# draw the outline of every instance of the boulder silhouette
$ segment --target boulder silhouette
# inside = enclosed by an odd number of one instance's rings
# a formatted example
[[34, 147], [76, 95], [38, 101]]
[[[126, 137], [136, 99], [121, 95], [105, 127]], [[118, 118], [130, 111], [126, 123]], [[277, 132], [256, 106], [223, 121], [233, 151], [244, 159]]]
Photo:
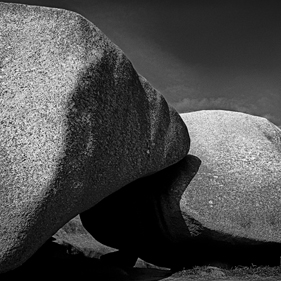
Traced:
[[[191, 141], [190, 154], [179, 162], [150, 176], [134, 181], [111, 195], [90, 209], [80, 215], [84, 227], [100, 242], [121, 251], [105, 255], [104, 259], [112, 263], [130, 265], [139, 257], [156, 265], [170, 267], [174, 269], [199, 265], [224, 263], [228, 265], [280, 265], [281, 245], [281, 130], [264, 118], [236, 112], [212, 110], [180, 114], [188, 128]], [[98, 217], [102, 213], [103, 219]]]
[[93, 206], [108, 195], [136, 179], [156, 172], [182, 159], [189, 150], [189, 138], [187, 129], [179, 115], [147, 81], [135, 71], [131, 63], [120, 49], [115, 45], [93, 24], [79, 14], [66, 10], [16, 4], [0, 3], [1, 60], [0, 69], [1, 96], [0, 127], [0, 272], [6, 272], [22, 264], [49, 238], [71, 218]]

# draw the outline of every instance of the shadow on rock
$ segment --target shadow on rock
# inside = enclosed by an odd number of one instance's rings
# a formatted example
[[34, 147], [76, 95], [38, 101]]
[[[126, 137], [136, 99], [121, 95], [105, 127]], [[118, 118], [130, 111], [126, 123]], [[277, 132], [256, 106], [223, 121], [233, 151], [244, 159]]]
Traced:
[[103, 200], [98, 204], [80, 215], [83, 225], [99, 242], [120, 250], [103, 256], [102, 259], [110, 264], [132, 266], [138, 257], [146, 261], [156, 265], [171, 268], [175, 271], [184, 268], [190, 268], [197, 265], [212, 265], [228, 267], [239, 265], [249, 266], [253, 265], [280, 265], [280, 244], [276, 243], [264, 242], [238, 237], [206, 227], [200, 222], [187, 213], [182, 211], [181, 200], [187, 187], [197, 173], [202, 162], [197, 156], [187, 155], [183, 160], [157, 173], [138, 180], [126, 186]]
[[60, 245], [52, 241], [54, 239], [49, 239], [26, 263], [14, 270], [3, 274], [1, 274], [1, 280], [11, 280], [11, 278], [26, 278], [29, 280], [38, 280], [39, 276], [53, 280], [73, 280], [77, 278], [81, 280], [88, 280], [90, 275], [91, 280], [104, 281], [153, 281], [159, 280], [170, 275], [169, 271], [153, 269], [129, 268], [127, 269], [109, 265], [95, 258], [89, 258], [84, 256], [82, 252], [76, 252], [76, 254], [70, 254], [69, 251], [71, 245]]
[[[131, 266], [135, 262], [138, 256], [146, 261], [163, 267], [174, 268], [181, 264], [183, 259], [189, 256], [192, 258], [192, 254], [189, 246], [187, 252], [183, 251], [183, 241], [186, 241], [190, 231], [185, 222], [182, 216], [180, 208], [180, 200], [186, 187], [197, 172], [201, 163], [200, 159], [192, 155], [187, 155], [183, 160], [165, 169], [147, 177], [142, 178], [124, 187], [120, 190], [109, 196], [93, 207], [80, 215], [83, 226], [100, 242], [113, 248], [120, 249], [119, 253], [109, 254], [103, 257], [107, 262]], [[189, 171], [184, 178], [178, 177], [185, 171]], [[176, 190], [171, 190], [173, 183], [176, 188]], [[197, 228], [195, 220], [192, 227]], [[174, 192], [173, 196], [170, 196], [170, 192]], [[175, 180], [178, 184], [174, 184]]]

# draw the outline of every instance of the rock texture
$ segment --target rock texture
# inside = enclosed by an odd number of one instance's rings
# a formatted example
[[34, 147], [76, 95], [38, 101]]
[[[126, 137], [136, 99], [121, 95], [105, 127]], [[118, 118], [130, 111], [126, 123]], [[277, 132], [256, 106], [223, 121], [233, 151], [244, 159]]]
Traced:
[[[190, 153], [181, 161], [153, 175], [138, 180], [121, 189], [81, 215], [82, 223], [90, 233], [102, 243], [120, 249], [120, 254], [107, 254], [111, 263], [114, 259], [121, 263], [125, 252], [134, 260], [138, 256], [147, 261], [162, 266], [175, 268], [207, 264], [249, 265], [253, 264], [276, 265], [280, 264], [281, 242], [281, 130], [264, 118], [258, 117], [236, 112], [221, 111], [199, 111], [181, 115], [188, 128], [191, 140]], [[103, 220], [98, 218], [100, 213], [103, 213]], [[124, 259], [124, 263], [130, 263]]]
[[199, 171], [182, 196], [181, 205], [182, 212], [187, 214], [199, 221], [206, 227], [236, 236], [257, 240], [281, 242], [281, 129], [271, 123], [267, 119], [236, 112], [218, 111], [200, 111], [181, 115], [187, 126], [190, 126], [190, 134], [192, 142], [190, 153], [200, 158], [202, 162]]
[[26, 260], [52, 235], [71, 218], [91, 207], [116, 190], [136, 179], [151, 174], [176, 162], [185, 156], [189, 148], [189, 139], [187, 129], [180, 117], [173, 108], [169, 107], [164, 99], [144, 78], [137, 74], [132, 65], [121, 50], [110, 41], [95, 25], [76, 13], [64, 10], [15, 4], [0, 3], [0, 90], [0, 272], [4, 272], [19, 266]]

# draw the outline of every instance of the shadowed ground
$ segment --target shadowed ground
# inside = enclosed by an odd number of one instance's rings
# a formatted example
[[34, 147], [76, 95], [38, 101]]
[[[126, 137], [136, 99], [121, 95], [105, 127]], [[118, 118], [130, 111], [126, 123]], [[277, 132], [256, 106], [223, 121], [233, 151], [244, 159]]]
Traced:
[[43, 247], [22, 266], [12, 271], [1, 275], [1, 280], [9, 280], [17, 278], [26, 278], [29, 280], [38, 280], [38, 273], [46, 279], [55, 280], [76, 280], [74, 279], [84, 280], [89, 279], [90, 275], [92, 280], [101, 281], [128, 281], [132, 281], [136, 280], [149, 281], [159, 280], [170, 275], [170, 271], [165, 270], [138, 268], [121, 268], [108, 265], [96, 258], [90, 258], [85, 256], [80, 252], [70, 254], [69, 251], [71, 247], [64, 245], [60, 245], [49, 240]]

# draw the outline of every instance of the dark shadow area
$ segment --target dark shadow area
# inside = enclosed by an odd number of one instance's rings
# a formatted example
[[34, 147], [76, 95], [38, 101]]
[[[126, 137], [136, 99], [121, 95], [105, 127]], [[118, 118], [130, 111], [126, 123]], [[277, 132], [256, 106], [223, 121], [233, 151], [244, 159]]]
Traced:
[[14, 270], [0, 275], [2, 280], [22, 280], [24, 277], [27, 280], [38, 280], [42, 278], [52, 280], [86, 280], [105, 281], [154, 281], [159, 280], [170, 275], [171, 272], [163, 270], [139, 268], [122, 268], [106, 264], [98, 259], [85, 257], [82, 253], [71, 254], [68, 252], [69, 248], [69, 245], [60, 245], [49, 239], [26, 263]]
[[197, 265], [223, 265], [230, 267], [241, 265], [247, 266], [256, 265], [264, 265], [275, 266], [280, 264], [281, 245], [277, 243], [269, 243], [236, 237], [205, 228], [202, 224], [186, 214], [184, 219], [180, 208], [180, 201], [187, 186], [197, 172], [201, 164], [201, 160], [193, 155], [189, 155], [178, 163], [150, 176], [138, 180], [126, 186], [103, 200], [98, 204], [80, 215], [83, 225], [99, 242], [120, 250], [120, 251], [103, 256], [103, 260], [113, 264], [132, 266], [138, 257], [153, 264], [179, 270], [183, 268], [190, 268]]

